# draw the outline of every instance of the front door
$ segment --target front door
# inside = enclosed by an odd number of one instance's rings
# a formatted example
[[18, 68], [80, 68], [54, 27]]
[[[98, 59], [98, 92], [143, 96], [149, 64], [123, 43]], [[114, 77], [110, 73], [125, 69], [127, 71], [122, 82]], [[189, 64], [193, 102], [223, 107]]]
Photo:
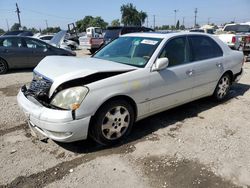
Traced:
[[194, 80], [193, 73], [193, 66], [190, 62], [190, 51], [188, 42], [186, 36], [178, 37], [169, 40], [160, 54], [158, 58], [167, 57], [169, 61], [169, 65], [166, 69], [159, 71], [155, 71], [151, 72], [150, 79], [150, 111], [153, 112], [161, 111], [186, 102], [190, 101], [191, 99], [192, 92]]

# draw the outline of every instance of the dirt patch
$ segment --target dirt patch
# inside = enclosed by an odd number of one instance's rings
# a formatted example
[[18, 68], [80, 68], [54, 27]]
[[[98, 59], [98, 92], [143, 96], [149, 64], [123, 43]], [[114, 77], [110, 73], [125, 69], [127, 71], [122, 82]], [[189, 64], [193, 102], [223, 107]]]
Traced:
[[178, 159], [162, 157], [163, 158], [157, 157], [148, 157], [137, 161], [142, 167], [145, 175], [150, 179], [150, 183], [152, 187], [169, 187], [173, 188], [180, 187], [188, 187], [211, 188], [234, 188], [238, 187], [231, 182], [224, 180], [220, 177], [217, 176], [212, 172], [202, 165], [197, 162], [187, 160], [183, 159], [179, 160]]
[[[87, 154], [69, 161], [62, 162], [53, 167], [35, 174], [33, 174], [29, 176], [20, 176], [15, 179], [10, 183], [6, 185], [0, 185], [0, 188], [5, 187], [43, 187], [53, 182], [61, 179], [66, 175], [70, 173], [70, 170], [75, 168], [80, 165], [93, 160], [97, 158], [97, 157], [106, 156], [114, 154], [124, 154], [131, 153], [136, 149], [134, 145], [132, 145], [126, 144], [115, 148], [111, 148], [107, 149], [103, 148], [103, 150]], [[60, 153], [56, 158], [58, 159], [64, 157], [66, 153]]]
[[27, 124], [23, 123], [25, 124], [21, 124], [17, 126], [9, 128], [10, 129], [0, 130], [0, 136], [2, 136], [9, 133], [20, 130], [25, 129], [27, 129]]
[[4, 88], [0, 88], [0, 92], [2, 92], [5, 96], [9, 97], [11, 96], [15, 96], [19, 93], [18, 92], [20, 89], [25, 83], [22, 83], [18, 84], [10, 85]]

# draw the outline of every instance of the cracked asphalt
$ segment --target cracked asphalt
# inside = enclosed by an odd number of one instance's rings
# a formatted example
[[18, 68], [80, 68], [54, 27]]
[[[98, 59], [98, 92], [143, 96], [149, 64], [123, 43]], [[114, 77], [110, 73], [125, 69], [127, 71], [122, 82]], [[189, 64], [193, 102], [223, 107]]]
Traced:
[[[55, 142], [51, 140], [40, 140], [32, 136], [23, 113], [18, 107], [16, 99], [17, 92], [22, 85], [31, 81], [32, 77], [32, 70], [20, 70], [12, 71], [5, 75], [0, 75], [0, 167], [0, 187], [101, 187], [144, 187], [162, 187], [181, 188], [185, 187], [214, 188], [221, 188], [250, 187], [250, 118], [249, 114], [250, 104], [250, 63], [244, 63], [245, 72], [240, 82], [232, 86], [229, 99], [220, 104], [214, 102], [208, 97], [158, 114], [136, 123], [128, 139], [119, 145], [109, 148], [103, 147], [90, 140], [65, 144]], [[88, 56], [89, 54], [84, 51], [77, 51], [78, 56]]]

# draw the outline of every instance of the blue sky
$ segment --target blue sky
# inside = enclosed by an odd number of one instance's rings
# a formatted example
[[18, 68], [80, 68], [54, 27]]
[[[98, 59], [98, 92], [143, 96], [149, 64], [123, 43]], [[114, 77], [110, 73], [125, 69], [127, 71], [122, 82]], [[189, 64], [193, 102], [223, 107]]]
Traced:
[[87, 15], [100, 16], [106, 21], [110, 23], [114, 19], [121, 18], [120, 9], [120, 5], [128, 3], [133, 3], [138, 10], [142, 10], [148, 13], [149, 19], [149, 26], [153, 26], [153, 15], [155, 15], [156, 21], [156, 25], [161, 25], [163, 24], [170, 25], [174, 23], [174, 9], [178, 10], [177, 17], [182, 23], [184, 16], [185, 18], [185, 26], [192, 26], [194, 23], [194, 12], [195, 8], [198, 8], [198, 13], [197, 22], [202, 25], [208, 22], [208, 18], [212, 22], [219, 24], [234, 20], [238, 22], [243, 22], [250, 21], [250, 0], [156, 0], [152, 1], [146, 0], [105, 0], [107, 1], [101, 0], [53, 0], [0, 0], [0, 28], [7, 29], [7, 20], [10, 27], [18, 20], [15, 12], [15, 3], [17, 2], [20, 8], [22, 25], [44, 29], [46, 26], [45, 20], [47, 20], [49, 26], [59, 26], [64, 29], [67, 27], [67, 23], [71, 23], [83, 18]]

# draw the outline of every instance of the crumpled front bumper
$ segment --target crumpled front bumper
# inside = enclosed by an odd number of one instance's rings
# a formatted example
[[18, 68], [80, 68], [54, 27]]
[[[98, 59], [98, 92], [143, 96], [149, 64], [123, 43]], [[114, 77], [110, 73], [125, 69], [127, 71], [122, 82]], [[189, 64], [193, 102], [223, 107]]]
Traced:
[[83, 140], [87, 138], [89, 125], [91, 116], [79, 119], [74, 120], [72, 115], [72, 111], [68, 110], [64, 110], [52, 109], [45, 107], [38, 102], [35, 98], [31, 97], [26, 97], [20, 89], [17, 98], [18, 104], [24, 112], [29, 121], [30, 127], [34, 129], [44, 135], [44, 136], [60, 142], [71, 142], [79, 140]]

